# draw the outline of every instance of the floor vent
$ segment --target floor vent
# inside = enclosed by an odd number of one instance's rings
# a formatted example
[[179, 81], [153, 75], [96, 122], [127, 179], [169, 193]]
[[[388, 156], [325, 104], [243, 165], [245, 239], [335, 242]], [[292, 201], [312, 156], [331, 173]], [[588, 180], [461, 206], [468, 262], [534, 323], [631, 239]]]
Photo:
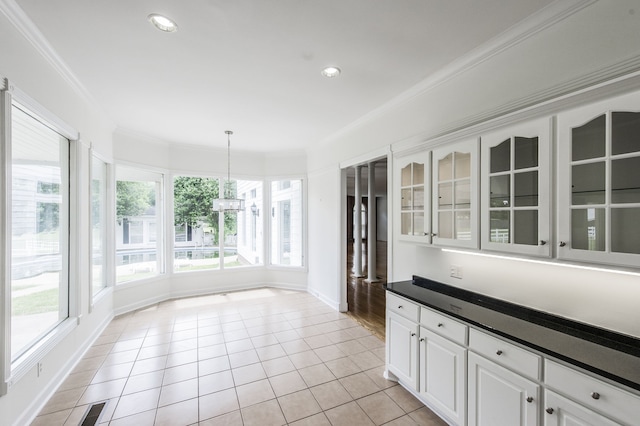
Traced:
[[89, 408], [84, 418], [80, 424], [80, 426], [93, 426], [97, 424], [101, 414], [103, 410], [106, 405], [106, 401], [101, 403], [93, 404]]

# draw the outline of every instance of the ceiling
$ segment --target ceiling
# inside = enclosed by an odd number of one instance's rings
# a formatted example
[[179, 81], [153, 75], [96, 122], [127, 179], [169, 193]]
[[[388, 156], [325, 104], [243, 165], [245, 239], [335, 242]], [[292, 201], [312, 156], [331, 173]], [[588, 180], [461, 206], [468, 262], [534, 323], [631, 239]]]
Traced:
[[[173, 143], [226, 147], [225, 129], [233, 130], [232, 143], [233, 149], [263, 152], [303, 151], [309, 146], [320, 143], [346, 126], [414, 86], [452, 61], [491, 39], [551, 2], [546, 0], [137, 0], [15, 0], [45, 37], [76, 79], [107, 114], [120, 132], [129, 132]], [[179, 28], [175, 33], [161, 33], [146, 20], [150, 13], [161, 13], [175, 20]], [[343, 74], [331, 80], [322, 76], [320, 71], [328, 65], [340, 66]]]

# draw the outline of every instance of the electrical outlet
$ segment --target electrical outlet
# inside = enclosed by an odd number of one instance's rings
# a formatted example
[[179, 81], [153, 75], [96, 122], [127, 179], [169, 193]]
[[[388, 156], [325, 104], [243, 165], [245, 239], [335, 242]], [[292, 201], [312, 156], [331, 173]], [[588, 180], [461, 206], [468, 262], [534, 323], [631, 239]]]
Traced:
[[462, 267], [458, 265], [450, 265], [450, 275], [451, 277], [461, 279], [462, 277]]

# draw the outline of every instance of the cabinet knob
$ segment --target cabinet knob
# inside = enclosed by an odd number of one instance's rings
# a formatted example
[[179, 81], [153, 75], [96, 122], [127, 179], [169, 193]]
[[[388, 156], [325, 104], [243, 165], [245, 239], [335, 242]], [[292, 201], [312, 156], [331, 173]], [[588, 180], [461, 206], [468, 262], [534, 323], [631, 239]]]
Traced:
[[502, 350], [498, 350], [496, 353], [496, 355], [500, 356], [501, 354], [502, 356], [503, 352]]
[[402, 309], [403, 307], [403, 305], [398, 305], [398, 309]]
[[590, 394], [592, 398], [596, 400], [600, 399], [600, 394], [597, 392], [593, 392]]
[[532, 403], [534, 399], [534, 398], [530, 396], [526, 398], [526, 400], [528, 403]]
[[566, 242], [562, 241], [560, 241], [559, 245], [560, 247], [564, 247], [566, 246]]
[[417, 336], [416, 335], [416, 333], [411, 333], [411, 337]]
[[540, 240], [539, 245], [543, 246], [546, 245], [547, 241], [545, 240]]
[[552, 414], [554, 413], [554, 409], [549, 407], [550, 408], [546, 408], [545, 410], [548, 414]]
[[431, 233], [431, 237], [436, 237], [437, 235], [437, 233]]
[[425, 338], [420, 338], [419, 340], [420, 342], [424, 342], [425, 340]]
[[438, 322], [437, 327], [442, 327], [445, 325], [443, 323], [439, 323]]

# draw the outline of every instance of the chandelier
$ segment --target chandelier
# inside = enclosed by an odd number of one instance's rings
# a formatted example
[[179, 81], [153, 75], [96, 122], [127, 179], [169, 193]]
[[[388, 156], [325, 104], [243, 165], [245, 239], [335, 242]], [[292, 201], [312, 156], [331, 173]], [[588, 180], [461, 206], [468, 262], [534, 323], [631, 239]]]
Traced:
[[215, 199], [213, 201], [213, 211], [226, 212], [234, 212], [243, 211], [245, 208], [244, 204], [245, 200], [244, 199], [232, 198], [232, 191], [230, 175], [230, 136], [234, 133], [228, 129], [224, 132], [227, 136], [228, 145], [227, 162], [228, 169], [227, 180], [223, 186], [223, 190], [220, 193], [223, 194], [223, 198]]

